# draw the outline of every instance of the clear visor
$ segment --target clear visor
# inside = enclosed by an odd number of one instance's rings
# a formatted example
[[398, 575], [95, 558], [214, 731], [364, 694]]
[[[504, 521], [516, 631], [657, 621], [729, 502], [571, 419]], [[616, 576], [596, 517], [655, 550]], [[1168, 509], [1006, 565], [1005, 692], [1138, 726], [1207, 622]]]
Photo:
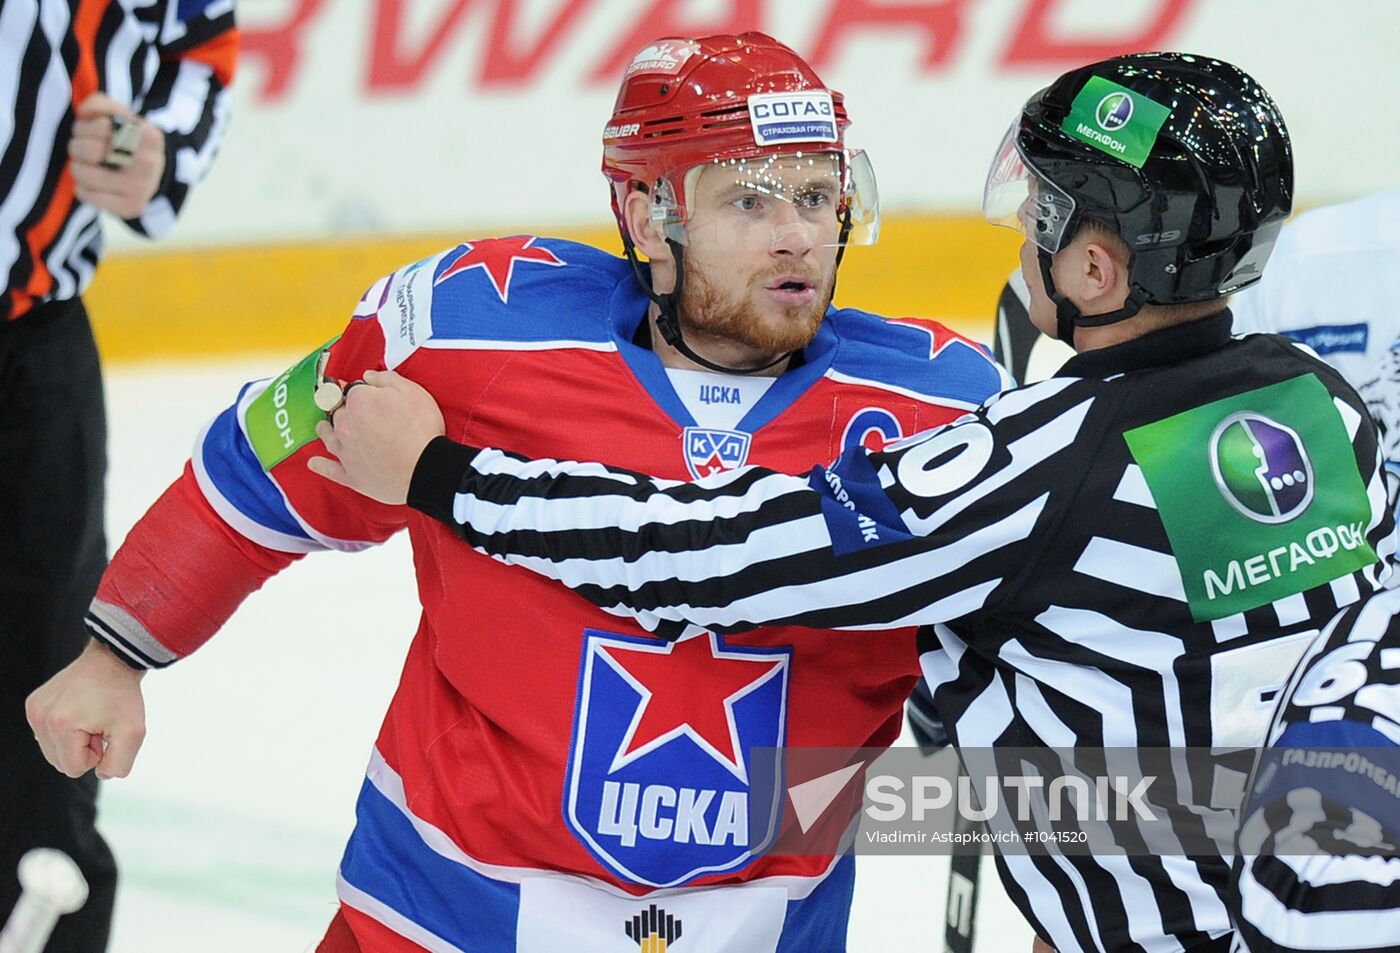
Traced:
[[1017, 139], [1019, 121], [1013, 121], [995, 157], [986, 182], [982, 207], [985, 218], [993, 224], [1014, 228], [1039, 247], [1050, 253], [1056, 253], [1060, 248], [1075, 207], [1073, 198], [1036, 170], [1021, 152]]
[[[683, 245], [706, 245], [741, 250], [768, 250], [785, 245], [819, 247], [874, 244], [879, 232], [879, 203], [873, 169], [864, 151], [854, 151], [845, 160], [840, 152], [795, 153], [746, 159], [721, 160], [664, 176], [653, 196], [651, 216], [669, 238]], [[683, 179], [686, 204], [681, 205], [672, 182]], [[849, 214], [850, 227], [843, 236], [842, 217]]]

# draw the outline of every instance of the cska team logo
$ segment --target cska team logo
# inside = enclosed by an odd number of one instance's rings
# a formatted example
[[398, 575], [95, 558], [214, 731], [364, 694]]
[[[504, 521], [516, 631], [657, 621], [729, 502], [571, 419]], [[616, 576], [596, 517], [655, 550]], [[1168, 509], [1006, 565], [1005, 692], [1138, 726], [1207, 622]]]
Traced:
[[[769, 829], [750, 832], [750, 748], [780, 748], [784, 743], [791, 648], [728, 646], [721, 637], [707, 632], [673, 643], [588, 629], [585, 634], [565, 794], [565, 816], [570, 830], [599, 862], [622, 879], [653, 887], [676, 887], [703, 875], [742, 868], [756, 856]], [[781, 806], [771, 793], [758, 792], [755, 807], [765, 813]]]
[[741, 431], [688, 427], [683, 432], [686, 463], [693, 478], [697, 479], [745, 466], [751, 442], [751, 435]]

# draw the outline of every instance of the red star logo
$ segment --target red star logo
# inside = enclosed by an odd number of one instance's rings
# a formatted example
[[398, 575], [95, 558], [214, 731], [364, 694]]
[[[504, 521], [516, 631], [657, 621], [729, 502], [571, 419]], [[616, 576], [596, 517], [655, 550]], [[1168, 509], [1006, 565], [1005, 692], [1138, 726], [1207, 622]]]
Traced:
[[765, 659], [721, 651], [716, 635], [708, 634], [668, 645], [625, 647], [609, 644], [600, 654], [644, 696], [609, 771], [615, 770], [681, 735], [687, 735], [743, 781], [747, 784], [746, 767], [739, 756], [739, 740], [733, 710], [734, 703], [785, 669], [786, 657]]
[[511, 238], [487, 239], [463, 244], [463, 250], [434, 282], [436, 286], [461, 273], [473, 268], [481, 268], [487, 273], [502, 303], [506, 303], [516, 260], [558, 267], [566, 264], [547, 249], [533, 246], [535, 236], [516, 236]]

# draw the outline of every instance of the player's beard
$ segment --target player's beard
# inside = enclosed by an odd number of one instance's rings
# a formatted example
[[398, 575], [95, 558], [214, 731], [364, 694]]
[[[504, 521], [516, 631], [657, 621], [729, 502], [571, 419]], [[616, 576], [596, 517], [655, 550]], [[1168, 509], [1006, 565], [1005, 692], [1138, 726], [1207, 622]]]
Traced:
[[816, 335], [834, 293], [835, 271], [825, 276], [808, 270], [796, 271], [801, 277], [814, 283], [817, 293], [810, 305], [784, 308], [780, 313], [760, 312], [754, 305], [753, 298], [775, 279], [794, 275], [795, 269], [788, 266], [773, 268], [751, 278], [747, 286], [729, 292], [707, 276], [701, 268], [690, 268], [686, 272], [679, 305], [679, 314], [686, 330], [697, 336], [725, 339], [744, 345], [768, 357], [775, 357], [804, 348]]

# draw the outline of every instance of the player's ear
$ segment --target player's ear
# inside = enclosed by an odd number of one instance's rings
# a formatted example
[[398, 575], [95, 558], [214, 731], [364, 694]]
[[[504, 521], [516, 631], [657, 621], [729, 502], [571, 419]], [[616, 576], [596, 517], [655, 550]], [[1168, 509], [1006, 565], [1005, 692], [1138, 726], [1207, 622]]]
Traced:
[[634, 189], [629, 191], [623, 205], [623, 218], [629, 234], [638, 250], [651, 261], [670, 260], [671, 253], [661, 229], [650, 217], [651, 198], [649, 192], [641, 189]]

